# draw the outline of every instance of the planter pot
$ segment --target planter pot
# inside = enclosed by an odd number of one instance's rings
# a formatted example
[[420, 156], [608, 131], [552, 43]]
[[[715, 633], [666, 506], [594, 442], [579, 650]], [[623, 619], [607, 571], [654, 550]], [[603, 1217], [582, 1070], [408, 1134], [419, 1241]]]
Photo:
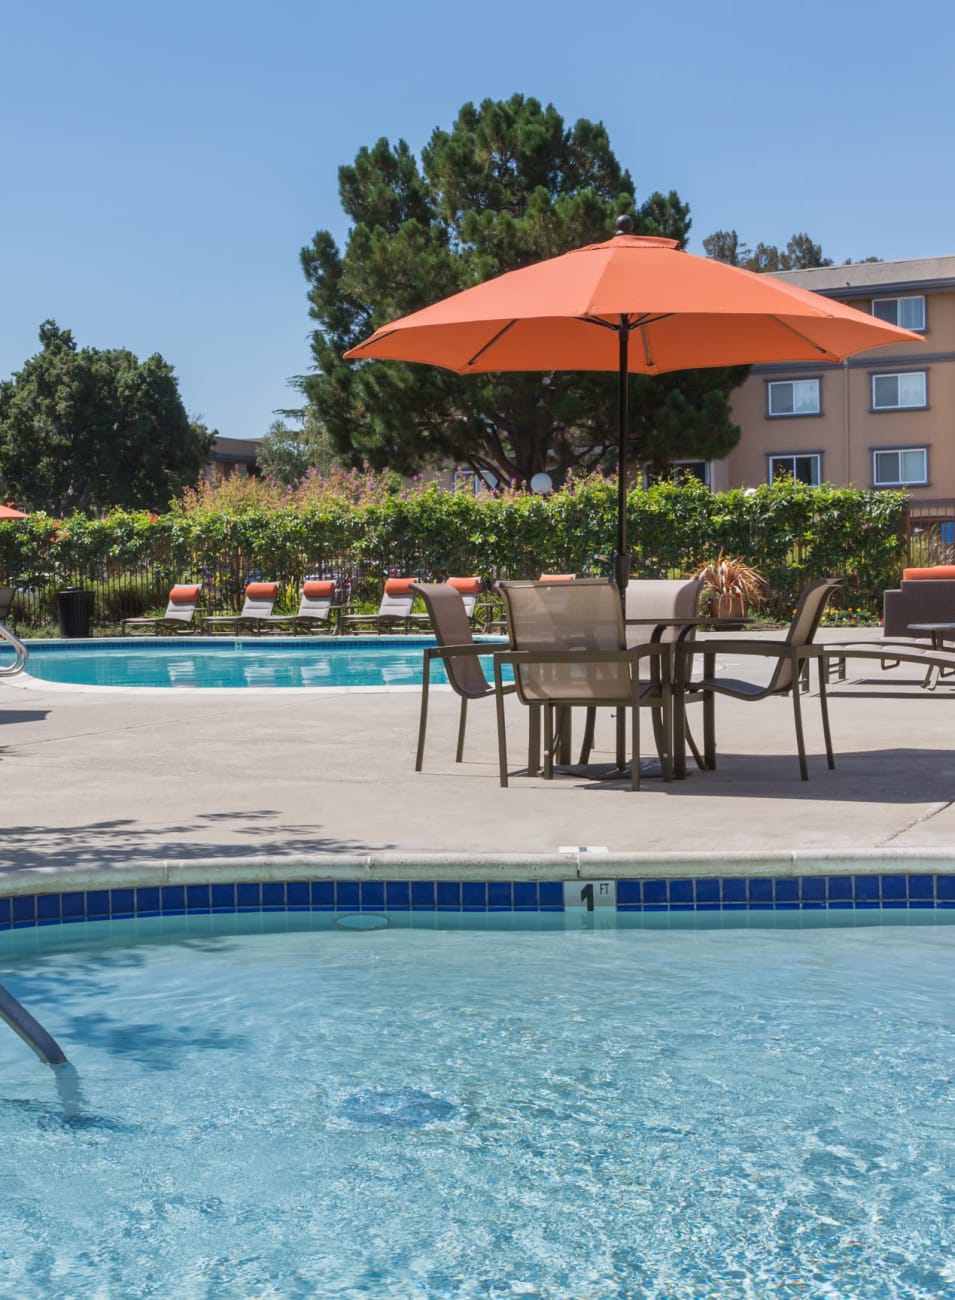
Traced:
[[[740, 618], [745, 616], [747, 612], [747, 606], [744, 596], [738, 595], [713, 593], [710, 598], [709, 605], [709, 612], [711, 616], [720, 619]], [[740, 631], [739, 624], [715, 622], [708, 630], [713, 631]]]

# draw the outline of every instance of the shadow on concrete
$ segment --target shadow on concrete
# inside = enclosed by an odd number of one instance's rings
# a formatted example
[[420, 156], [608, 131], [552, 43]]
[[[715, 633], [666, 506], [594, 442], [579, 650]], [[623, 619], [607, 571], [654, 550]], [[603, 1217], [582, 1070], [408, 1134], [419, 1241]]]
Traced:
[[[955, 755], [951, 750], [888, 748], [874, 751], [835, 751], [836, 768], [829, 771], [824, 754], [808, 753], [809, 781], [800, 780], [797, 754], [753, 754], [719, 751], [716, 771], [703, 771], [688, 765], [688, 779], [665, 784], [653, 777], [653, 788], [675, 798], [766, 799], [785, 802], [876, 803], [901, 806], [948, 805], [955, 801]], [[595, 793], [629, 791], [629, 777], [587, 778], [581, 772], [566, 770], [554, 779], [577, 780], [577, 787]]]
[[[184, 861], [217, 858], [236, 861], [250, 858], [299, 858], [313, 854], [369, 852], [371, 845], [321, 834], [315, 825], [279, 825], [279, 813], [269, 809], [255, 810], [244, 809], [199, 816], [191, 824], [167, 825], [157, 828], [130, 819], [92, 822], [75, 826], [9, 825], [0, 834], [0, 875], [5, 870], [61, 865], [77, 867], [120, 867], [143, 861], [169, 860]], [[211, 822], [229, 826], [229, 839], [208, 838], [207, 827]], [[389, 843], [374, 846], [377, 851], [396, 847]]]

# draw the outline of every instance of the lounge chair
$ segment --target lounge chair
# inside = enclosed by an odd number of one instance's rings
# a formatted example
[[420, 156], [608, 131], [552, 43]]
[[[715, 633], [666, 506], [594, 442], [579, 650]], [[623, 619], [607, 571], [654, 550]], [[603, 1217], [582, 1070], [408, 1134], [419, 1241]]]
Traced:
[[241, 613], [206, 616], [201, 621], [202, 632], [231, 632], [237, 635], [242, 631], [261, 632], [272, 612], [278, 595], [279, 582], [254, 582], [247, 585], [243, 607]]
[[[660, 756], [665, 778], [670, 778], [671, 694], [668, 672], [669, 654], [661, 645], [647, 642], [628, 649], [619, 588], [605, 578], [531, 583], [503, 582], [499, 585], [506, 604], [511, 649], [494, 655], [497, 695], [500, 785], [508, 785], [506, 738], [501, 671], [505, 664], [513, 665], [517, 697], [523, 704], [544, 709], [544, 778], [551, 778], [562, 729], [562, 719], [572, 707], [614, 707], [617, 711], [617, 767], [625, 765], [625, 712], [630, 708], [631, 787], [636, 790], [640, 781], [640, 707], [660, 709], [664, 716], [655, 732], [665, 740]], [[649, 662], [650, 678], [640, 679], [642, 660]]]
[[[813, 641], [830, 594], [840, 585], [839, 579], [826, 579], [814, 581], [801, 592], [787, 635], [783, 641], [735, 640], [723, 637], [701, 638], [677, 647], [678, 666], [674, 723], [677, 775], [682, 775], [685, 765], [684, 739], [686, 722], [683, 710], [687, 697], [703, 693], [704, 763], [709, 770], [716, 767], [715, 720], [714, 694], [720, 694], [748, 702], [754, 702], [789, 693], [792, 699], [800, 773], [802, 780], [809, 780], [801, 711], [802, 682], [804, 670], [812, 659], [819, 661], [819, 697], [828, 768], [835, 766], [830, 732], [823, 661], [825, 647]], [[717, 654], [775, 659], [776, 664], [768, 683], [764, 685], [716, 675], [715, 660]], [[703, 671], [700, 677], [692, 677], [692, 661], [695, 655], [703, 655]]]
[[474, 617], [477, 599], [481, 589], [481, 579], [477, 577], [448, 577], [445, 585], [452, 586], [462, 597], [466, 614], [469, 621]]
[[307, 632], [319, 629], [331, 630], [333, 625], [333, 614], [341, 609], [334, 602], [336, 586], [334, 580], [307, 580], [302, 584], [300, 604], [296, 614], [263, 616], [259, 621], [264, 627], [279, 629], [286, 628], [293, 632]]
[[412, 589], [416, 584], [415, 579], [403, 578], [392, 578], [386, 580], [378, 612], [352, 613], [341, 613], [339, 620], [340, 630], [357, 629], [364, 625], [373, 626], [376, 632], [401, 625], [407, 630], [416, 624], [428, 621], [428, 615], [411, 613], [416, 593]]
[[[461, 700], [455, 762], [462, 763], [468, 702], [494, 695], [494, 687], [488, 683], [478, 657], [492, 652], [493, 646], [474, 643], [464, 597], [450, 582], [435, 584], [413, 583], [413, 590], [423, 601], [427, 609], [438, 645], [424, 650], [421, 706], [415, 766], [416, 772], [422, 769], [427, 725], [431, 669], [436, 658], [443, 663], [449, 684]], [[512, 693], [515, 688], [511, 683], [500, 687], [503, 694]]]
[[15, 588], [11, 586], [0, 587], [0, 622], [6, 624], [12, 621], [11, 616], [11, 611], [13, 602], [15, 595]]
[[122, 620], [122, 635], [134, 635], [151, 633], [194, 634], [199, 626], [195, 619], [201, 588], [200, 584], [177, 584], [170, 590], [166, 612], [160, 616], [127, 618]]

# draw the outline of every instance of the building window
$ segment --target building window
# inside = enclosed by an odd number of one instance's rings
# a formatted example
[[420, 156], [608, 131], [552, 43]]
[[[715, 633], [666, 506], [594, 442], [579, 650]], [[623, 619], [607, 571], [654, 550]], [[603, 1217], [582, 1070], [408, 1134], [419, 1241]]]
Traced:
[[820, 379], [814, 378], [801, 380], [772, 382], [768, 383], [768, 416], [791, 416], [818, 415], [820, 411]]
[[873, 479], [876, 487], [894, 487], [910, 485], [924, 485], [928, 483], [927, 462], [927, 449], [923, 448], [882, 449], [873, 451]]
[[872, 405], [874, 410], [888, 410], [908, 408], [923, 408], [927, 406], [926, 385], [926, 372], [909, 372], [908, 373], [878, 374], [872, 376]]
[[909, 296], [907, 297], [875, 299], [872, 304], [872, 314], [883, 321], [914, 331], [924, 331], [926, 327], [925, 322], [925, 296]]
[[791, 477], [794, 481], [817, 487], [821, 481], [821, 455], [817, 453], [810, 454], [774, 455], [769, 456], [769, 481], [773, 482], [786, 477]]

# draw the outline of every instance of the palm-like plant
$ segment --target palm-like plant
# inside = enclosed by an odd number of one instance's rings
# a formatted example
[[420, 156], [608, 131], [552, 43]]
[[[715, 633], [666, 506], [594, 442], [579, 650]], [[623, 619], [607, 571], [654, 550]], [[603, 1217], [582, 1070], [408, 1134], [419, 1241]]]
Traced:
[[766, 579], [760, 571], [740, 556], [727, 557], [722, 549], [716, 558], [699, 566], [693, 576], [703, 580], [701, 603], [708, 607], [712, 614], [727, 617], [736, 612], [744, 613], [750, 608], [758, 608], [765, 598]]

